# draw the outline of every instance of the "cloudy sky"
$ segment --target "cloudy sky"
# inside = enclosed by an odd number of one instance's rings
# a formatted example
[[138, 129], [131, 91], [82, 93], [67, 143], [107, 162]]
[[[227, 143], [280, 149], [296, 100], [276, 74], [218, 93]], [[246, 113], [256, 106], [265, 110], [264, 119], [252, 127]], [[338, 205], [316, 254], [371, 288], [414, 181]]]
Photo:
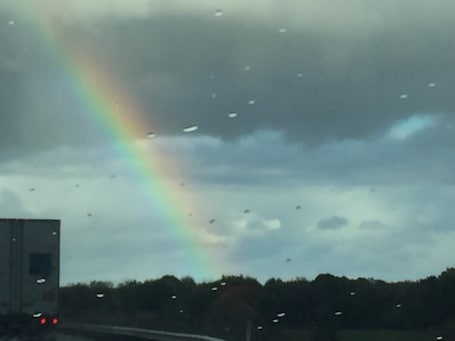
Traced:
[[[306, 277], [310, 279], [325, 272], [352, 277], [373, 277], [388, 280], [419, 279], [453, 266], [455, 179], [453, 149], [455, 145], [455, 42], [454, 1], [448, 0], [423, 1], [409, 0], [392, 1], [348, 0], [336, 4], [330, 0], [175, 0], [119, 0], [75, 1], [37, 0], [36, 9], [16, 0], [0, 0], [0, 204], [2, 217], [53, 218], [62, 219], [62, 282], [156, 278], [165, 274], [208, 280], [227, 274], [246, 274], [260, 279]], [[140, 128], [121, 136], [110, 131], [108, 121], [99, 121], [87, 95], [74, 86], [78, 74], [89, 74], [96, 81], [101, 68], [112, 82], [104, 85], [121, 89], [121, 98], [110, 98], [112, 108], [118, 108], [122, 122], [140, 122]], [[76, 50], [101, 61], [99, 68], [86, 69], [73, 54]], [[137, 162], [149, 163], [145, 172], [138, 171]], [[96, 100], [100, 88], [90, 92]]]

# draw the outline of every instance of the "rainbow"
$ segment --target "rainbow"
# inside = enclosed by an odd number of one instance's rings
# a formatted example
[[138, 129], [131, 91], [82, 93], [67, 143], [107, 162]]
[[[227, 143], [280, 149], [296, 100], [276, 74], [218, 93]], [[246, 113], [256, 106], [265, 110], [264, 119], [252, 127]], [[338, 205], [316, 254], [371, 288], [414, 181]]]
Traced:
[[160, 212], [169, 225], [169, 234], [180, 242], [182, 249], [186, 254], [188, 274], [196, 279], [210, 280], [219, 275], [220, 265], [216, 263], [211, 255], [207, 255], [200, 239], [200, 230], [195, 222], [187, 216], [191, 209], [191, 198], [187, 197], [177, 188], [165, 183], [163, 179], [168, 169], [178, 169], [178, 165], [167, 163], [157, 155], [152, 157], [134, 143], [138, 136], [146, 136], [146, 116], [138, 102], [128, 90], [122, 87], [121, 82], [116, 74], [109, 69], [108, 62], [97, 54], [95, 48], [71, 46], [62, 39], [49, 17], [39, 9], [39, 5], [34, 1], [18, 1], [13, 2], [14, 10], [22, 18], [31, 23], [38, 31], [44, 47], [48, 52], [50, 57], [56, 59], [60, 71], [66, 80], [68, 86], [86, 108], [86, 113], [107, 138], [115, 144], [118, 155], [128, 163], [131, 173], [137, 180], [138, 184], [144, 191], [154, 209]]

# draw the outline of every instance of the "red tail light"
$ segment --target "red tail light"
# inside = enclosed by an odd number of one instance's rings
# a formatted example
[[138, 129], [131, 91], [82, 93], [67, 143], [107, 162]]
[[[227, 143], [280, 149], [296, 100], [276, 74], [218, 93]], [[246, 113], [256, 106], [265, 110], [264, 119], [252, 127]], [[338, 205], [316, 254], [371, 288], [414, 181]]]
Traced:
[[42, 325], [45, 325], [47, 321], [48, 320], [44, 317], [42, 317], [39, 319], [39, 323]]
[[56, 317], [53, 317], [51, 321], [52, 325], [57, 325], [59, 321], [60, 320]]

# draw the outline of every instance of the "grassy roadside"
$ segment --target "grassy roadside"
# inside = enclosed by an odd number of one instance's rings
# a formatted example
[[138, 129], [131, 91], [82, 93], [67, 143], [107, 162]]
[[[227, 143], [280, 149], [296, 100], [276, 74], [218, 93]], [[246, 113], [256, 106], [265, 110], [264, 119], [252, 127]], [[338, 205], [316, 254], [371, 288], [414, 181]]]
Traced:
[[[342, 330], [337, 332], [337, 341], [364, 341], [366, 340], [371, 341], [431, 341], [436, 340], [436, 337], [441, 334], [436, 330]], [[315, 339], [311, 331], [305, 330], [286, 330], [281, 333], [282, 341], [314, 341]]]
[[437, 331], [433, 330], [424, 330], [420, 331], [406, 330], [347, 330], [336, 333], [339, 341], [362, 341], [366, 340], [371, 341], [425, 341], [436, 340], [436, 337], [439, 335]]

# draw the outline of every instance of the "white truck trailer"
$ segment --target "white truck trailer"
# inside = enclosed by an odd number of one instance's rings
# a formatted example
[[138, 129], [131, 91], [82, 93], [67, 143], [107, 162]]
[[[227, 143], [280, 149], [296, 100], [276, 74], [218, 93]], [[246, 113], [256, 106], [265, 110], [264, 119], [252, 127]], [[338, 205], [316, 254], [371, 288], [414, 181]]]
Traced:
[[0, 340], [18, 339], [23, 340], [55, 340], [55, 326], [59, 323], [58, 308], [60, 237], [60, 220], [14, 219], [0, 219]]

